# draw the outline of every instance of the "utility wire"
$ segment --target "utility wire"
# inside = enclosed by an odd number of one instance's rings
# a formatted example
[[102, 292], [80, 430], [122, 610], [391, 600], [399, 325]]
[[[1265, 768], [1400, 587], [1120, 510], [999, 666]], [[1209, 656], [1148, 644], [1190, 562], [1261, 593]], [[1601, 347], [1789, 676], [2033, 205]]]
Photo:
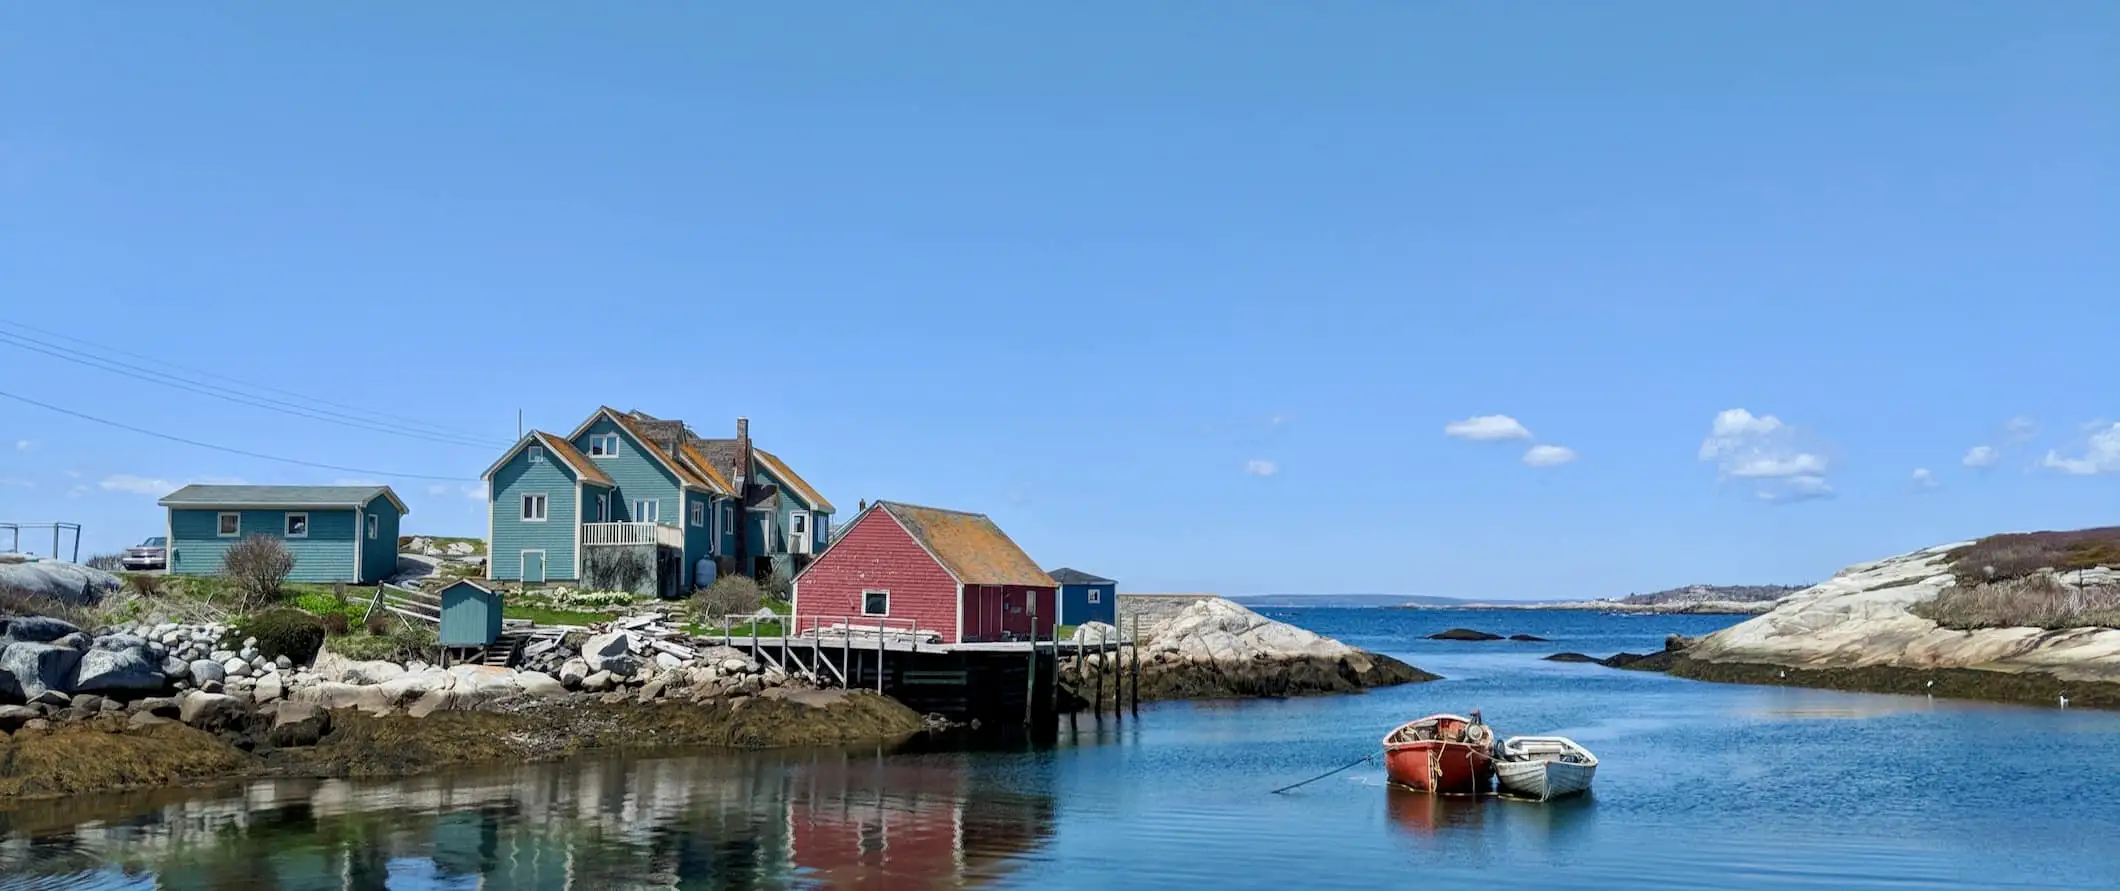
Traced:
[[1, 390], [0, 398], [5, 398], [62, 414], [127, 431], [201, 448], [247, 457], [307, 467], [351, 473], [408, 479], [459, 482], [470, 482], [474, 480], [459, 477], [402, 473], [335, 465], [281, 457], [212, 444], [154, 431], [60, 407]]
[[[204, 378], [222, 381], [242, 387], [283, 395], [301, 401], [296, 407], [325, 406], [397, 425], [418, 428], [437, 435], [485, 441], [486, 435], [348, 404], [331, 401], [269, 385], [244, 380], [206, 370], [189, 367], [151, 356], [91, 341], [71, 335], [1, 318], [0, 327], [8, 327], [66, 341], [106, 353], [137, 359]], [[78, 351], [16, 333], [0, 331], [2, 335], [59, 349]], [[260, 396], [254, 397], [287, 405], [291, 403]], [[156, 375], [166, 373], [153, 369], [139, 369]], [[106, 362], [123, 365], [115, 360], [101, 359]], [[238, 392], [228, 387], [216, 388]]]
[[501, 444], [491, 440], [475, 440], [468, 436], [452, 434], [432, 434], [402, 429], [387, 423], [347, 417], [281, 400], [247, 394], [228, 388], [172, 376], [143, 367], [74, 351], [56, 345], [33, 340], [5, 331], [0, 331], [0, 345], [7, 345], [139, 380], [235, 403], [372, 432], [463, 447], [492, 449]]

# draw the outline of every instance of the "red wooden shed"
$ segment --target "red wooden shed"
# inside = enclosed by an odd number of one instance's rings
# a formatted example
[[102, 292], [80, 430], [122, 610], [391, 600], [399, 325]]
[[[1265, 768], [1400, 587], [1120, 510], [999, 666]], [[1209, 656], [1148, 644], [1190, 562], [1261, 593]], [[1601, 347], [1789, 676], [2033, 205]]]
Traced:
[[915, 622], [921, 631], [934, 630], [946, 644], [1029, 639], [1034, 611], [1038, 638], [1047, 639], [1053, 632], [1057, 584], [986, 515], [881, 501], [857, 515], [831, 545], [794, 578], [793, 611], [800, 628], [837, 623], [842, 616], [857, 622], [880, 621], [893, 631], [904, 631]]

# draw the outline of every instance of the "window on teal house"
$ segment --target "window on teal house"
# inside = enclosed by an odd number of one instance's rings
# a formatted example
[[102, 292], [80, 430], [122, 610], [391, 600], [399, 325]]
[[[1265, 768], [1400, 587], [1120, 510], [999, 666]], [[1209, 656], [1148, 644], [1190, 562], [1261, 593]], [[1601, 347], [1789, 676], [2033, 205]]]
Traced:
[[633, 502], [633, 522], [639, 522], [652, 523], [659, 522], [659, 500], [649, 499], [638, 499]]
[[527, 462], [535, 464], [543, 463], [545, 458], [542, 446], [532, 445], [527, 450]]
[[521, 520], [528, 522], [541, 522], [547, 520], [547, 496], [541, 493], [536, 494], [527, 494], [522, 496]]
[[236, 537], [240, 535], [240, 514], [233, 512], [218, 513], [217, 526], [217, 536], [222, 537]]
[[1101, 589], [1095, 588], [1091, 588], [1087, 590], [1087, 603], [1093, 604], [1097, 604], [1101, 602]]
[[284, 538], [306, 538], [308, 531], [308, 515], [304, 513], [290, 513], [285, 516]]
[[593, 435], [590, 439], [590, 455], [594, 457], [615, 456], [619, 453], [619, 436], [615, 433]]
[[705, 506], [703, 503], [695, 502], [690, 505], [690, 526], [697, 528], [704, 527], [705, 523]]
[[374, 540], [378, 538], [380, 525], [378, 515], [369, 515], [366, 519], [366, 537], [370, 540]]

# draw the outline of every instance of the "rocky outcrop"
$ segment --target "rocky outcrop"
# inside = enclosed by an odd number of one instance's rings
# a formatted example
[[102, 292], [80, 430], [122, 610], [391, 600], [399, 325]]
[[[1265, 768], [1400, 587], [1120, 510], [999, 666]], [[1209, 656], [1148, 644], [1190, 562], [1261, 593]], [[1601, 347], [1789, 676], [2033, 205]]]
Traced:
[[30, 559], [23, 562], [0, 561], [0, 587], [13, 587], [31, 595], [76, 605], [93, 605], [106, 595], [119, 590], [121, 584], [118, 577], [108, 572], [64, 561], [40, 559]]
[[1441, 632], [1427, 635], [1427, 639], [1433, 640], [1456, 641], [1491, 641], [1505, 639], [1501, 635], [1464, 628], [1452, 628]]
[[[1143, 623], [1139, 688], [1142, 700], [1271, 697], [1360, 691], [1367, 688], [1436, 679], [1394, 658], [1365, 651], [1298, 627], [1269, 619], [1225, 598], [1197, 598], [1159, 616], [1154, 624]], [[1086, 655], [1078, 669], [1073, 660], [1062, 660], [1061, 679], [1081, 702], [1095, 701], [1097, 689], [1125, 677], [1129, 696], [1133, 689], [1131, 654], [1110, 653]]]

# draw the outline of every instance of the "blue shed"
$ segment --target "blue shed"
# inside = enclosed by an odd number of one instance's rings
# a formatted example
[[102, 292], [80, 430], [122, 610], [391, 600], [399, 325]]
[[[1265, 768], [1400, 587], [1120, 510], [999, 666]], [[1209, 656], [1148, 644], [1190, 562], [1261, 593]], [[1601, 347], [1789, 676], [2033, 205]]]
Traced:
[[171, 575], [220, 575], [226, 551], [248, 538], [260, 535], [278, 539], [296, 560], [287, 580], [301, 582], [374, 584], [396, 573], [400, 519], [410, 511], [388, 486], [252, 486], [187, 485], [159, 501], [168, 510], [167, 567]]
[[1116, 625], [1116, 602], [1117, 594], [1115, 581], [1070, 568], [1060, 568], [1047, 572], [1059, 585], [1059, 620], [1061, 624], [1079, 626], [1093, 621]]
[[447, 647], [482, 647], [491, 645], [499, 639], [503, 622], [503, 601], [501, 593], [469, 579], [461, 579], [439, 591], [441, 615], [438, 644]]

